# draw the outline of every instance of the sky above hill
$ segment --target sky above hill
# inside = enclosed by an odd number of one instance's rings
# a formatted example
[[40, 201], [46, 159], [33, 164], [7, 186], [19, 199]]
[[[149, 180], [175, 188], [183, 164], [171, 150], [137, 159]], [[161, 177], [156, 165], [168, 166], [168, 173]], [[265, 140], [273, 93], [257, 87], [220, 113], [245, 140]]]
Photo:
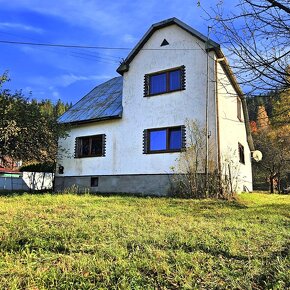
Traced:
[[[28, 97], [31, 91], [33, 98], [42, 99], [61, 100], [74, 103], [97, 85], [113, 77], [118, 76], [116, 70], [121, 60], [125, 58], [152, 24], [172, 17], [176, 17], [206, 35], [208, 24], [204, 10], [197, 5], [199, 1], [185, 0], [174, 1], [170, 0], [123, 1], [75, 0], [52, 0], [48, 1], [30, 0], [18, 0], [8, 1], [0, 0], [0, 75], [7, 70], [11, 79], [5, 86], [13, 91], [22, 89], [24, 95]], [[107, 49], [92, 49], [38, 46], [18, 44], [8, 44], [1, 41], [44, 43], [86, 46], [101, 46]], [[206, 9], [214, 5], [219, 1], [211, 0], [200, 0], [201, 6]], [[229, 8], [234, 9], [233, 1], [229, 1]], [[110, 49], [112, 48], [126, 48], [124, 49]], [[209, 36], [214, 39], [214, 35]]]

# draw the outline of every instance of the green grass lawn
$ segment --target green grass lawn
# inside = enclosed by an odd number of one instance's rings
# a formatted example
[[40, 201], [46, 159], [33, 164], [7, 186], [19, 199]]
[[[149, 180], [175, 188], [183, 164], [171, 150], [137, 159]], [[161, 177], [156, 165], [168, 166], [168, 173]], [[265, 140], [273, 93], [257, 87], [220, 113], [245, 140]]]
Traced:
[[290, 289], [289, 253], [290, 228], [289, 230], [290, 196], [258, 194], [241, 194], [237, 202], [232, 202], [213, 200], [187, 200], [167, 198], [144, 198], [113, 196], [107, 197], [87, 195], [33, 195], [25, 194], [20, 196], [0, 197], [0, 289], [226, 289]]

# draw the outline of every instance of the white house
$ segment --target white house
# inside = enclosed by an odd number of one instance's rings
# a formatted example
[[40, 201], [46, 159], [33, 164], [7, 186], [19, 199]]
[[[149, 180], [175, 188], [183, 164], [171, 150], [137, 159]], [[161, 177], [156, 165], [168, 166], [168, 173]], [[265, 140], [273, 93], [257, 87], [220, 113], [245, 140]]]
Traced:
[[194, 120], [206, 126], [213, 150], [210, 157], [216, 168], [221, 171], [227, 158], [238, 168], [237, 178], [239, 191], [252, 189], [251, 153], [254, 149], [249, 129], [247, 109], [243, 94], [218, 44], [177, 19], [173, 18], [153, 24], [117, 70], [121, 76], [114, 78], [96, 87], [60, 117], [59, 122], [72, 124], [68, 139], [61, 139], [59, 144], [69, 152], [57, 161], [60, 169], [56, 176], [55, 184], [57, 191], [73, 185], [99, 192], [121, 192], [164, 195], [169, 193], [171, 186], [172, 166], [175, 166], [181, 151], [185, 148], [188, 141], [186, 137], [186, 120]]

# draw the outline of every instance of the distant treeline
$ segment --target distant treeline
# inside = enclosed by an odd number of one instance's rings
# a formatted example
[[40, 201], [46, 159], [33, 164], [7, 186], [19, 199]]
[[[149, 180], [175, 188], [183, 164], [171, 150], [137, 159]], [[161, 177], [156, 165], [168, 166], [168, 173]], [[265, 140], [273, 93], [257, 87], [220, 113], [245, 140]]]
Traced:
[[40, 108], [40, 111], [41, 109], [42, 113], [47, 114], [51, 116], [55, 116], [58, 117], [61, 115], [71, 107], [72, 107], [72, 103], [64, 102], [59, 99], [56, 103], [53, 103], [51, 100], [47, 99], [39, 101], [33, 99], [32, 102], [36, 102]]

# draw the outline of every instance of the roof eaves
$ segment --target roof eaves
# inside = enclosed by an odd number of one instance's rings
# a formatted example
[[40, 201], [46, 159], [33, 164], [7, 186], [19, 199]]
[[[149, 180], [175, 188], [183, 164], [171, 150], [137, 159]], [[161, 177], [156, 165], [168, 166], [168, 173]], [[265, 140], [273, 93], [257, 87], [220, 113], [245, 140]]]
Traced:
[[236, 78], [225, 56], [221, 50], [220, 48], [218, 48], [214, 49], [219, 59], [220, 58], [224, 59], [221, 63], [222, 66], [236, 92], [240, 99], [241, 99], [242, 103], [243, 112], [245, 125], [246, 130], [247, 140], [250, 150], [253, 151], [255, 150], [253, 139], [251, 133], [249, 117], [247, 104], [246, 103], [246, 99], [242, 90], [239, 84], [238, 83]]
[[227, 75], [231, 83], [239, 97], [243, 99], [244, 95], [241, 88], [238, 83], [236, 78], [225, 56], [219, 46], [215, 48], [213, 48], [213, 49], [218, 57], [218, 58], [222, 58], [225, 60], [221, 62], [221, 64]]
[[122, 118], [122, 113], [119, 114], [114, 116], [110, 116], [98, 118], [83, 120], [74, 121], [68, 122], [64, 122], [61, 124], [77, 125], [91, 123], [99, 122], [104, 121], [116, 119], [118, 119]]

